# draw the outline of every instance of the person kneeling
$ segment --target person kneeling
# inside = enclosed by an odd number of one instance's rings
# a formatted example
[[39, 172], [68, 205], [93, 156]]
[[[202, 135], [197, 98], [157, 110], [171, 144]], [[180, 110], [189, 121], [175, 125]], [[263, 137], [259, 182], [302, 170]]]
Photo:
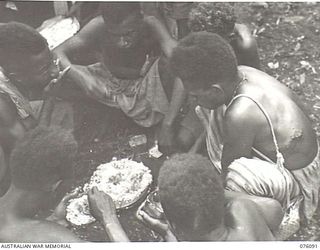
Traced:
[[[24, 138], [17, 143], [11, 155], [10, 162], [12, 181], [8, 191], [4, 196], [0, 198], [0, 208], [1, 212], [0, 223], [0, 238], [2, 242], [76, 242], [81, 241], [72, 232], [65, 228], [66, 205], [68, 200], [77, 196], [76, 192], [66, 195], [51, 215], [46, 219], [35, 218], [41, 210], [45, 212], [57, 202], [59, 201], [64, 193], [63, 190], [68, 188], [73, 177], [73, 170], [74, 160], [77, 150], [77, 144], [70, 132], [59, 128], [49, 127], [38, 127], [26, 133]], [[123, 230], [118, 220], [116, 213], [115, 206], [112, 200], [109, 196], [94, 188], [88, 193], [90, 206], [92, 214], [103, 224], [108, 236], [111, 241], [129, 241]]]
[[143, 221], [156, 231], [160, 233], [167, 241], [244, 241], [267, 240], [274, 240], [273, 232], [276, 232], [283, 216], [283, 213], [279, 202], [273, 199], [247, 195], [224, 190], [221, 178], [218, 172], [213, 166], [209, 159], [197, 154], [179, 154], [164, 162], [161, 168], [158, 179], [160, 201], [166, 218], [168, 223], [154, 219], [142, 209], [138, 210], [137, 216]]
[[248, 66], [238, 66], [235, 54], [230, 45], [220, 36], [206, 32], [199, 32], [191, 34], [180, 42], [173, 52], [171, 59], [171, 64], [176, 75], [181, 78], [188, 92], [197, 99], [197, 113], [203, 120], [207, 134], [207, 148], [210, 158], [214, 165], [222, 174], [227, 189], [252, 195], [271, 197], [279, 201], [287, 212], [289, 220], [297, 225], [292, 228], [293, 232], [299, 228], [299, 221], [307, 222], [313, 215], [318, 205], [318, 201], [320, 182], [320, 157], [317, 137], [313, 129], [303, 105], [293, 92], [274, 78], [263, 72]]

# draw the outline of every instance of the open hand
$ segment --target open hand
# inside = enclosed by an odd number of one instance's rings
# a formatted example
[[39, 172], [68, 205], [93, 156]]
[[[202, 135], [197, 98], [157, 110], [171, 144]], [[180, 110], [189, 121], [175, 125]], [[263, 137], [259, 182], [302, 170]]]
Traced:
[[143, 210], [143, 205], [145, 204], [142, 204], [138, 209], [136, 215], [137, 218], [149, 227], [149, 228], [158, 233], [162, 236], [165, 237], [167, 234], [169, 230], [169, 227], [165, 220], [161, 219], [157, 219], [150, 216]]

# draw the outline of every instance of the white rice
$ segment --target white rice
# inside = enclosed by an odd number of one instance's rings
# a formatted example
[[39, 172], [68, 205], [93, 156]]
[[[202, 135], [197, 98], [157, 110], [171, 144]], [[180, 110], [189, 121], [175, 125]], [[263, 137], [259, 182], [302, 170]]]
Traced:
[[[144, 193], [152, 182], [152, 177], [150, 169], [141, 163], [126, 159], [110, 161], [109, 163], [101, 164], [93, 174], [89, 182], [82, 187], [85, 194], [93, 187], [97, 187], [99, 190], [109, 194], [115, 203], [117, 209], [125, 207], [130, 205], [137, 201]], [[92, 215], [90, 220], [87, 215], [90, 214], [88, 206], [87, 195], [83, 195], [82, 197], [72, 200], [67, 209], [67, 219], [72, 223], [77, 225], [86, 224], [92, 222]], [[84, 213], [85, 216], [79, 215], [79, 213]], [[82, 208], [77, 208], [78, 205]]]

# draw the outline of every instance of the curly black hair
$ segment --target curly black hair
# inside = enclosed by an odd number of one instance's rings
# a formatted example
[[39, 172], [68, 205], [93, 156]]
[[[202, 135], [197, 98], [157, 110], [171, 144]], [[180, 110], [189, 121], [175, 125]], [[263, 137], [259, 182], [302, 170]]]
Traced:
[[172, 55], [169, 61], [173, 72], [183, 80], [184, 84], [188, 83], [197, 84], [197, 86], [190, 86], [194, 88], [195, 87], [206, 88], [215, 82], [229, 82], [235, 80], [237, 76], [237, 60], [234, 52], [231, 46], [223, 38], [216, 34], [203, 31], [201, 32], [193, 32], [181, 40], [176, 48], [174, 48]]
[[104, 3], [100, 3], [100, 10], [102, 14], [103, 18], [105, 22], [110, 22], [114, 24], [118, 24], [122, 22], [123, 20], [132, 15], [136, 15], [142, 17], [142, 15], [140, 3], [136, 2], [108, 2]]
[[10, 161], [10, 165], [12, 180], [14, 185], [20, 188], [32, 190], [38, 190], [47, 187], [48, 183], [53, 183], [59, 180], [63, 180], [73, 177], [73, 169], [74, 161], [77, 151], [77, 144], [73, 136], [69, 131], [56, 127], [44, 127], [40, 126], [26, 133], [22, 140], [18, 141], [11, 154]]
[[46, 39], [37, 31], [33, 28], [25, 24], [16, 22], [11, 22], [7, 23], [0, 24], [0, 65], [3, 66], [10, 60], [19, 60], [21, 54], [26, 55], [37, 55], [42, 52], [48, 47]]
[[229, 36], [233, 32], [236, 20], [237, 19], [235, 15], [233, 6], [229, 3], [209, 2], [204, 2], [202, 3], [197, 3], [190, 12], [189, 16], [189, 20], [188, 24], [191, 31], [196, 32], [201, 31], [205, 31], [209, 32], [216, 33], [225, 38]]
[[224, 191], [221, 179], [211, 162], [206, 158], [197, 154], [188, 154], [184, 153], [175, 155], [164, 163], [160, 170], [158, 180], [160, 200], [167, 218], [170, 222], [174, 222], [179, 229], [187, 228], [191, 229], [194, 228], [194, 223], [196, 214], [201, 216], [197, 230], [203, 233], [207, 233], [213, 230], [222, 223], [224, 212]]

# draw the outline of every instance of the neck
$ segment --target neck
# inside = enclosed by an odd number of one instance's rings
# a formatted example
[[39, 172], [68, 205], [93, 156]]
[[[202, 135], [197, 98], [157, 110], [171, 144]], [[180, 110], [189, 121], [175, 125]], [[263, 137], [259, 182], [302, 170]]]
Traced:
[[226, 241], [227, 237], [228, 239], [229, 232], [228, 228], [225, 226], [224, 221], [220, 226], [204, 236], [205, 240], [210, 241]]
[[231, 83], [231, 87], [229, 91], [226, 91], [226, 103], [224, 104], [228, 105], [231, 101], [233, 98], [233, 97], [237, 95], [239, 89], [245, 80], [245, 78], [244, 74], [240, 71], [238, 69], [238, 73], [236, 79], [232, 85]]
[[20, 188], [15, 187], [12, 183], [9, 189], [5, 195], [1, 198], [1, 203], [0, 207], [4, 214], [14, 216], [12, 217], [28, 218], [32, 217], [38, 212], [39, 202], [41, 200], [40, 195], [40, 193], [38, 194], [32, 191], [20, 189], [22, 188]]

